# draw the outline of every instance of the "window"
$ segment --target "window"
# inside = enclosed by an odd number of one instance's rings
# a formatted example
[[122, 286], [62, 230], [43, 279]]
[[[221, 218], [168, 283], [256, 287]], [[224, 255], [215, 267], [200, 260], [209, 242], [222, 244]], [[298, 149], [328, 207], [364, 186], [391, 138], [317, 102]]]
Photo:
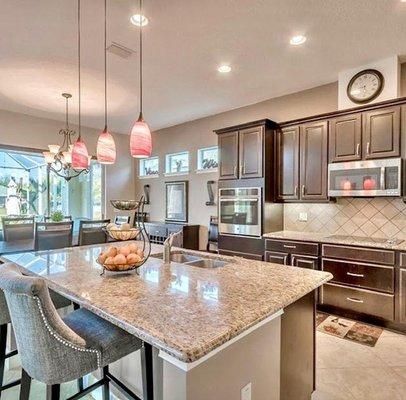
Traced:
[[197, 170], [199, 171], [203, 171], [217, 169], [218, 165], [218, 148], [219, 147], [215, 146], [213, 147], [203, 148], [198, 150], [198, 161]]
[[20, 216], [35, 215], [41, 220], [44, 216], [56, 211], [60, 211], [75, 218], [101, 219], [104, 210], [103, 203], [103, 180], [104, 168], [96, 162], [92, 161], [89, 173], [81, 175], [68, 182], [64, 179], [59, 177], [48, 169], [43, 156], [38, 153], [4, 149], [0, 149], [0, 218], [7, 215]]
[[139, 176], [141, 177], [154, 176], [158, 176], [159, 174], [159, 157], [149, 157], [151, 158], [140, 159], [139, 164]]
[[180, 174], [189, 172], [189, 153], [190, 152], [186, 151], [185, 152], [181, 152], [177, 153], [169, 154], [166, 155], [166, 165], [165, 172], [168, 173], [178, 173]]

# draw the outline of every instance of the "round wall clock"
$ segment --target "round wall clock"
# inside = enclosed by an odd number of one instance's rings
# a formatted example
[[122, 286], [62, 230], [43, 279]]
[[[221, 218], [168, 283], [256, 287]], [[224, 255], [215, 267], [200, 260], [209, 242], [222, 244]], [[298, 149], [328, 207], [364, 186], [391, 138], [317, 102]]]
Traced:
[[368, 69], [359, 72], [353, 76], [348, 84], [347, 89], [347, 95], [352, 102], [356, 103], [361, 104], [369, 102], [378, 97], [382, 90], [384, 86], [384, 78], [382, 74], [377, 70], [373, 69]]

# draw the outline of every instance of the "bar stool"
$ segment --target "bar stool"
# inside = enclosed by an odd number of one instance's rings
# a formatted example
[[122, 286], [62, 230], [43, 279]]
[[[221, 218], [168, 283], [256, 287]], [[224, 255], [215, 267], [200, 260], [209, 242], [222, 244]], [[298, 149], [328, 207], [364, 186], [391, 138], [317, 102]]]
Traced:
[[[139, 339], [92, 313], [82, 308], [74, 311], [62, 319], [57, 313], [50, 297], [47, 285], [42, 278], [23, 276], [15, 264], [9, 263], [0, 267], [0, 288], [4, 291], [15, 333], [23, 370], [21, 383], [20, 400], [28, 400], [29, 396], [31, 379], [35, 379], [47, 385], [47, 399], [54, 400], [59, 400], [60, 394], [60, 384], [77, 379], [98, 369], [102, 369], [102, 379], [68, 399], [75, 400], [80, 398], [102, 385], [104, 400], [109, 399], [109, 382], [114, 384], [129, 397], [138, 400], [139, 398], [108, 372], [108, 365], [143, 347], [143, 342]], [[151, 367], [148, 362], [143, 362], [143, 371], [144, 395], [146, 400], [152, 398], [154, 394], [145, 396], [146, 390], [151, 390], [152, 386]]]
[[[6, 360], [18, 354], [18, 351], [16, 350], [6, 353], [6, 345], [7, 341], [8, 325], [11, 321], [5, 297], [2, 291], [0, 289], [0, 400], [2, 392], [21, 383], [20, 378], [5, 385], [3, 384], [5, 365]], [[51, 298], [56, 308], [61, 308], [66, 307], [72, 304], [69, 300], [56, 293], [51, 291]]]

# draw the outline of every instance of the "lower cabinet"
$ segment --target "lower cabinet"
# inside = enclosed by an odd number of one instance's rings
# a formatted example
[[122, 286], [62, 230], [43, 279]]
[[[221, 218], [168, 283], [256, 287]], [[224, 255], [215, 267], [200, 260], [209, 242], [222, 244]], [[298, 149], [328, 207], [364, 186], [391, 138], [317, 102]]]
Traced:
[[219, 254], [242, 257], [244, 258], [262, 261], [263, 259], [263, 242], [262, 238], [246, 237], [244, 236], [226, 235], [223, 234], [218, 236], [218, 248]]
[[399, 322], [402, 323], [406, 324], [406, 269], [404, 268], [400, 268], [399, 271], [399, 283], [398, 288], [399, 286], [398, 299], [398, 307], [399, 311], [398, 314]]

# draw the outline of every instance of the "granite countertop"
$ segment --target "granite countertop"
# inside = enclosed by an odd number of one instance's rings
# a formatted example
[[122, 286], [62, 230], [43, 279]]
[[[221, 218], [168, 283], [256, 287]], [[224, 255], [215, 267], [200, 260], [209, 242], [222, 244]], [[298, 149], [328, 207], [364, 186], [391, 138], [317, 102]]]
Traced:
[[266, 238], [281, 239], [312, 242], [347, 245], [356, 246], [387, 249], [398, 250], [406, 250], [406, 241], [399, 241], [395, 238], [392, 239], [399, 242], [394, 242], [372, 238], [341, 235], [336, 235], [317, 233], [309, 232], [289, 231], [280, 231], [267, 233], [262, 236]]
[[[27, 274], [42, 275], [50, 287], [90, 310], [105, 318], [156, 347], [185, 362], [193, 362], [280, 310], [294, 302], [332, 278], [329, 273], [231, 257], [220, 257], [230, 262], [223, 267], [212, 269], [195, 267], [173, 262], [167, 266], [161, 260], [152, 256], [140, 269], [139, 274], [111, 274], [100, 276], [101, 268], [95, 260], [105, 245], [96, 245], [56, 250], [2, 256], [2, 260], [16, 262]], [[152, 254], [162, 253], [163, 245], [152, 245]], [[207, 253], [200, 253], [207, 258], [211, 256]]]

